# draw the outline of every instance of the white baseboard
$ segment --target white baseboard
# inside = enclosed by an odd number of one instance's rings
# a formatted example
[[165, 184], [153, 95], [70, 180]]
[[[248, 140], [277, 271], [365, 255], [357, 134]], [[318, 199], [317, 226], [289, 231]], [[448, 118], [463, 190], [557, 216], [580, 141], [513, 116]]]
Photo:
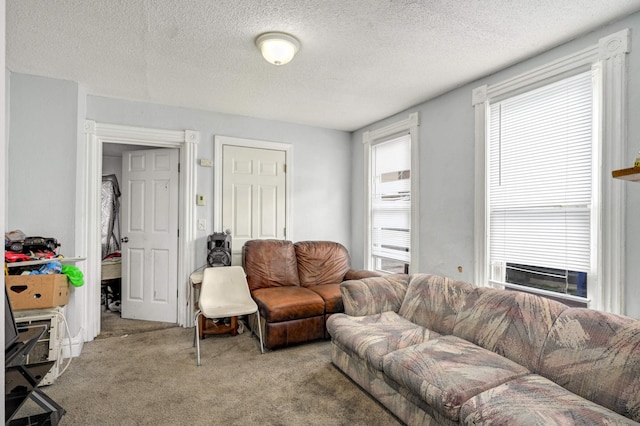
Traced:
[[83, 347], [84, 343], [83, 334], [83, 329], [81, 328], [76, 335], [69, 340], [66, 336], [62, 341], [62, 357], [66, 359], [70, 357], [77, 357], [81, 354]]

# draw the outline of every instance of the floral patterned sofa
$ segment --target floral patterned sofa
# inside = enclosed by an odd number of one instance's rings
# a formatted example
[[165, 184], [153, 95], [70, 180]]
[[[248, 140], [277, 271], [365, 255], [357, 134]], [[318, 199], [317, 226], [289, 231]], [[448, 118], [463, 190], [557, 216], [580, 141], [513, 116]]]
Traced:
[[345, 312], [328, 318], [327, 327], [332, 339], [332, 363], [408, 425], [464, 424], [469, 425], [628, 425], [640, 421], [640, 320], [583, 308], [572, 308], [550, 299], [515, 291], [473, 287], [469, 284], [433, 275], [418, 274], [379, 277], [348, 281], [341, 283]]

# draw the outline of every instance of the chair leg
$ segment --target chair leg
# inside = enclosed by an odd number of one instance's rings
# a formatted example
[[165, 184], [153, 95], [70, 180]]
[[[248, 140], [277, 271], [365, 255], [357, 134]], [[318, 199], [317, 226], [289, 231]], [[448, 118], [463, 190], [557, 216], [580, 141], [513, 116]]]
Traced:
[[261, 329], [261, 325], [259, 309], [256, 311], [257, 315], [257, 327], [259, 332], [259, 336], [260, 342], [261, 353], [264, 354], [263, 341]]
[[197, 366], [201, 365], [200, 353], [200, 349], [199, 328], [199, 318], [202, 312], [198, 311], [195, 316], [195, 330], [194, 339], [196, 348], [197, 357], [196, 362], [197, 360]]
[[194, 334], [193, 345], [191, 346], [195, 347], [196, 345], [197, 336], [198, 330], [198, 313], [196, 313], [194, 317], [194, 321], [195, 325], [194, 330]]

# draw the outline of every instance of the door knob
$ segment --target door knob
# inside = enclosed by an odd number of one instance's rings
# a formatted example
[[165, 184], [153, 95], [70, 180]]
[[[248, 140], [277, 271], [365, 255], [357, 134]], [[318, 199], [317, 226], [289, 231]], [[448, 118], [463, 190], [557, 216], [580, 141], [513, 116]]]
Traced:
[[128, 237], [123, 237], [122, 239], [121, 237], [121, 242], [126, 243], [128, 243], [129, 240]]

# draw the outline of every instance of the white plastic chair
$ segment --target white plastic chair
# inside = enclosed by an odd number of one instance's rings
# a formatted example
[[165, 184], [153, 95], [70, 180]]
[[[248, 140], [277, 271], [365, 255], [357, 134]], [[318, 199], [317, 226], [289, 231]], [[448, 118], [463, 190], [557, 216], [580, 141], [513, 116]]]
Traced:
[[199, 321], [200, 316], [211, 319], [216, 319], [257, 313], [261, 353], [264, 353], [262, 336], [260, 324], [260, 313], [257, 305], [251, 296], [243, 267], [237, 266], [205, 268], [201, 285], [198, 305], [199, 309], [195, 315], [195, 338], [197, 349], [197, 365], [201, 366], [200, 354]]

